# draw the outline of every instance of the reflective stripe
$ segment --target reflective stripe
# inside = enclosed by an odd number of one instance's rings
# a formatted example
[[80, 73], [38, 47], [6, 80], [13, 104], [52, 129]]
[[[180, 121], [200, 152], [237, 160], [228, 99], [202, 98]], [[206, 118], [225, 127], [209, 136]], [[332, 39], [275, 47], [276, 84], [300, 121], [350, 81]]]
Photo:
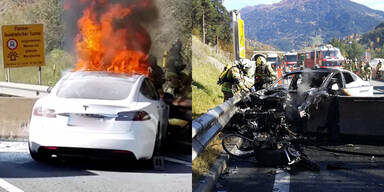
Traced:
[[230, 88], [228, 88], [224, 86], [222, 86], [222, 91], [225, 92], [231, 92], [232, 94], [232, 89]]

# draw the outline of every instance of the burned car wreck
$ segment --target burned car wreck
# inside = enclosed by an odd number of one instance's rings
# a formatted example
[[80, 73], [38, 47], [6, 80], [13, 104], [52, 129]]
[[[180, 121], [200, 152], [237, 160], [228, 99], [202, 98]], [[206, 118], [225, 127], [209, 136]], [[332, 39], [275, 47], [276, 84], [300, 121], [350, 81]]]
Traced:
[[[341, 96], [369, 96], [373, 95], [373, 88], [370, 83], [362, 80], [354, 74], [348, 71], [340, 69], [308, 69], [301, 71], [297, 71], [286, 74], [280, 79], [275, 82], [272, 87], [251, 93], [244, 98], [239, 104], [239, 109], [230, 122], [226, 129], [228, 133], [223, 138], [223, 147], [226, 152], [236, 157], [248, 157], [255, 156], [258, 163], [268, 166], [290, 166], [299, 165], [313, 171], [318, 171], [319, 167], [308, 159], [304, 153], [301, 146], [308, 143], [307, 135], [315, 133], [317, 134], [326, 135], [331, 139], [336, 139], [340, 133], [338, 123], [339, 119], [338, 102], [337, 98]], [[237, 153], [230, 150], [235, 146], [237, 146]]]

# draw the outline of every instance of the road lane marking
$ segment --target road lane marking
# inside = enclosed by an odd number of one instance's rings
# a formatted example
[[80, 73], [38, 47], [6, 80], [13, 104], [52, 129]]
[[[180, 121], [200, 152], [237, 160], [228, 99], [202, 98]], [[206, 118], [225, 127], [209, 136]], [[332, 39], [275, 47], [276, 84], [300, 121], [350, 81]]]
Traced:
[[24, 191], [14, 186], [3, 179], [0, 178], [0, 187], [4, 189], [9, 192], [24, 192]]
[[164, 157], [164, 160], [167, 161], [175, 163], [182, 164], [189, 167], [192, 167], [192, 163], [187, 161], [180, 160], [175, 158], [168, 157]]
[[274, 192], [276, 191], [281, 192], [289, 192], [290, 186], [290, 174], [287, 172], [281, 169], [276, 169], [276, 173], [275, 178], [273, 189]]

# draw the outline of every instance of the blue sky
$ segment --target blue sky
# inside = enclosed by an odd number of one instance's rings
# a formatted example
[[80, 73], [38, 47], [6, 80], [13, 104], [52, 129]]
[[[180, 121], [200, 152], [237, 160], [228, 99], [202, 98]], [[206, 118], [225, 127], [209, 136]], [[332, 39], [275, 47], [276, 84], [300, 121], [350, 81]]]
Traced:
[[[239, 10], [244, 7], [247, 6], [251, 6], [261, 4], [271, 4], [279, 2], [281, 0], [224, 0], [224, 6], [229, 10], [235, 9]], [[372, 0], [352, 0], [352, 1], [365, 5], [370, 8], [379, 10], [384, 11], [384, 1]]]

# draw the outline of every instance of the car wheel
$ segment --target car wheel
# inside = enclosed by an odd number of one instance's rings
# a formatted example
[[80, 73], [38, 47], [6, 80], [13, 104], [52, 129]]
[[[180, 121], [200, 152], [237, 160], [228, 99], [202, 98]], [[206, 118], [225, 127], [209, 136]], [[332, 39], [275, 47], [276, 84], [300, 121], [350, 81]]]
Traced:
[[40, 162], [45, 161], [49, 158], [48, 157], [40, 152], [40, 154], [37, 150], [37, 152], [32, 150], [31, 147], [31, 145], [29, 141], [28, 143], [30, 155], [31, 156], [33, 160]]
[[[160, 168], [164, 165], [160, 165], [159, 162], [159, 158], [160, 158], [161, 161], [161, 157], [158, 157], [159, 155], [160, 148], [161, 144], [161, 139], [159, 135], [160, 127], [160, 125], [158, 125], [158, 131], [157, 131], [155, 143], [153, 153], [151, 158], [147, 160], [144, 160], [145, 165], [152, 169], [157, 169], [162, 170], [162, 168]], [[154, 157], [157, 156], [156, 158]]]
[[151, 158], [152, 160], [153, 156], [158, 155], [159, 155], [161, 144], [162, 141], [160, 137], [160, 134], [159, 134], [161, 130], [160, 127], [160, 125], [158, 125], [156, 137], [154, 148], [153, 155], [152, 153], [152, 158]]

